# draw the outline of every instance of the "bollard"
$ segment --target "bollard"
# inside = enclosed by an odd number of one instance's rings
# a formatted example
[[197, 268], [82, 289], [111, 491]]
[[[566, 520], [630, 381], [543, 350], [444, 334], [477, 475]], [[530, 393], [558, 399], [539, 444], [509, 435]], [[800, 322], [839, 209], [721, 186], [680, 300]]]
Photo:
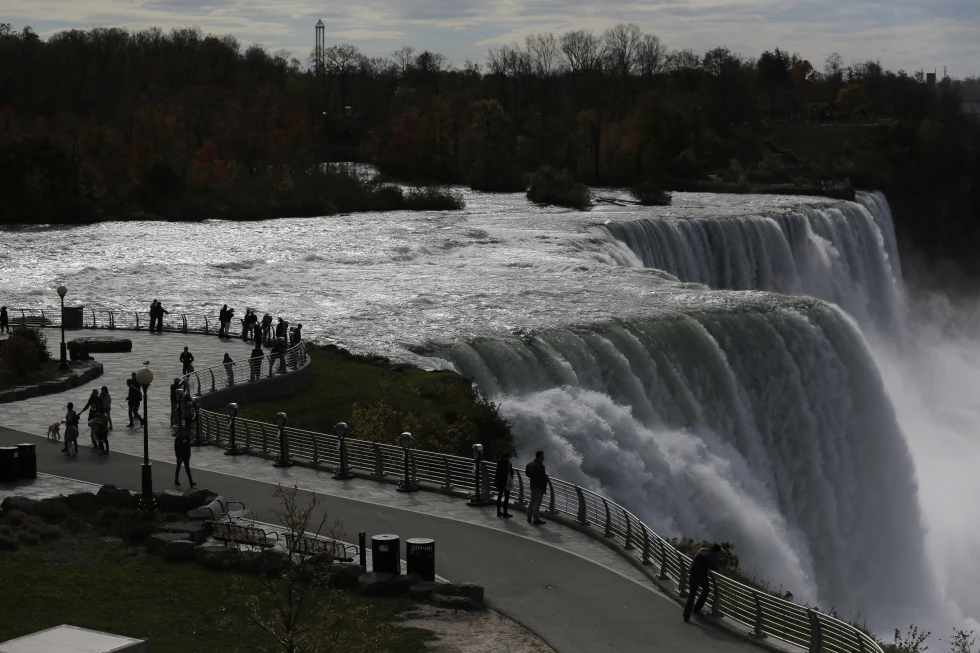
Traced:
[[339, 422], [334, 427], [339, 439], [339, 449], [340, 465], [333, 477], [335, 480], [345, 480], [353, 478], [354, 476], [347, 461], [346, 438], [348, 430], [347, 424], [343, 422]]
[[362, 531], [359, 534], [359, 562], [362, 568], [363, 567], [365, 571], [367, 570], [366, 553], [366, 532]]
[[473, 507], [481, 507], [485, 506], [489, 503], [481, 490], [481, 468], [484, 446], [478, 443], [472, 446], [472, 453], [475, 464], [474, 470], [475, 484], [475, 492], [471, 495], [467, 505]]
[[285, 429], [288, 419], [286, 412], [281, 412], [276, 414], [275, 418], [279, 430], [280, 452], [274, 462], [274, 466], [279, 467], [288, 467], [294, 465], [290, 459], [288, 448], [288, 440], [285, 434]]
[[227, 408], [229, 412], [229, 445], [225, 452], [225, 455], [238, 455], [243, 452], [237, 447], [236, 438], [236, 421], [238, 409], [239, 408], [237, 403], [230, 403]]
[[398, 485], [397, 490], [401, 492], [414, 492], [420, 490], [419, 486], [415, 483], [410, 473], [410, 449], [414, 438], [410, 432], [403, 432], [399, 437], [399, 441], [403, 449], [404, 455], [404, 473], [403, 478]]

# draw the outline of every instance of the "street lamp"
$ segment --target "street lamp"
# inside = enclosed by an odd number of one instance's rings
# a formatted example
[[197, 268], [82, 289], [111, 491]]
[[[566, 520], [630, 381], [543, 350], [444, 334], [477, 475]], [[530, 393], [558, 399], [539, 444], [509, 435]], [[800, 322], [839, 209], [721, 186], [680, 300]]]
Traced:
[[143, 368], [136, 372], [136, 380], [143, 390], [143, 417], [144, 461], [142, 465], [142, 495], [139, 501], [140, 508], [144, 510], [152, 510], [156, 508], [152, 487], [152, 469], [148, 454], [148, 421], [147, 417], [148, 389], [154, 378], [154, 374], [148, 366], [150, 361], [146, 361]]
[[64, 303], [64, 299], [68, 291], [67, 287], [65, 285], [61, 285], [57, 288], [57, 292], [60, 297], [61, 305], [61, 334], [60, 357], [60, 369], [68, 369], [66, 344], [65, 339], [65, 324]]
[[475, 507], [480, 507], [488, 505], [489, 501], [486, 499], [481, 491], [481, 469], [484, 446], [480, 443], [472, 445], [472, 453], [475, 463], [475, 492], [468, 501], [467, 505]]
[[335, 431], [339, 439], [340, 457], [340, 465], [333, 477], [338, 480], [346, 480], [354, 477], [347, 462], [346, 439], [348, 431], [348, 426], [345, 422], [340, 422], [335, 425]]
[[230, 436], [229, 441], [229, 445], [225, 452], [225, 455], [238, 455], [243, 452], [236, 446], [236, 419], [239, 407], [237, 403], [229, 403], [227, 407], [230, 416], [229, 425]]
[[399, 437], [399, 441], [404, 451], [404, 478], [398, 485], [397, 490], [403, 492], [412, 492], [420, 490], [419, 486], [412, 481], [409, 470], [409, 451], [412, 445], [413, 437], [410, 432], [403, 432]]
[[288, 467], [294, 465], [290, 459], [288, 448], [288, 442], [284, 432], [288, 419], [286, 412], [280, 412], [275, 415], [275, 420], [279, 430], [280, 449], [280, 453], [274, 461], [274, 467]]

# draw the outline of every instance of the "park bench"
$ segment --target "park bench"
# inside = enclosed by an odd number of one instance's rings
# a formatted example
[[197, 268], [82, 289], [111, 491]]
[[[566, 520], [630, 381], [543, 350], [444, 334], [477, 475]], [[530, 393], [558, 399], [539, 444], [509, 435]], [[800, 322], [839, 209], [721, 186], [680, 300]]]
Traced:
[[263, 548], [274, 547], [279, 541], [278, 533], [267, 534], [264, 530], [253, 526], [248, 526], [225, 521], [209, 521], [213, 538], [228, 544], [255, 546]]
[[324, 539], [304, 534], [297, 536], [287, 533], [285, 537], [288, 550], [301, 555], [310, 556], [326, 553], [330, 553], [336, 561], [351, 562], [358, 556], [357, 546], [347, 544], [330, 539]]
[[[218, 496], [208, 504], [200, 509], [210, 521], [221, 522], [221, 521], [236, 522], [251, 518], [251, 512], [245, 508], [243, 503], [235, 501], [229, 501], [222, 496]], [[240, 506], [240, 509], [233, 510], [231, 506]]]

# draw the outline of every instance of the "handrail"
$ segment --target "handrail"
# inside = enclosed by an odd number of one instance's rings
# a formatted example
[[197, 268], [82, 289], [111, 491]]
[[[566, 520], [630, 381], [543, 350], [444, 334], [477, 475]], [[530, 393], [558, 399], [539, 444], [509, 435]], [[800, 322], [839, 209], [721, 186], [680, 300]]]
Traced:
[[[190, 391], [192, 396], [204, 395], [231, 387], [240, 386], [266, 378], [296, 370], [304, 366], [309, 359], [305, 341], [300, 342], [281, 353], [273, 353], [230, 363], [222, 363], [203, 370], [198, 370], [179, 377], [181, 385]], [[267, 373], [263, 371], [265, 361], [268, 361]]]
[[[82, 319], [79, 326], [83, 329], [99, 329], [147, 331], [150, 323], [149, 313], [145, 311], [129, 311], [96, 308], [82, 308]], [[166, 313], [161, 320], [161, 329], [168, 332], [195, 333], [209, 335], [217, 333], [215, 319], [203, 314], [179, 313]], [[10, 326], [28, 326], [48, 328], [61, 328], [61, 310], [8, 308]], [[241, 338], [243, 326], [241, 317], [233, 320], [229, 329], [229, 336]], [[66, 311], [75, 309], [66, 306]], [[271, 338], [265, 338], [266, 342], [271, 342]], [[271, 331], [277, 326], [273, 323]]]
[[[772, 637], [814, 652], [851, 653], [883, 653], [875, 638], [853, 625], [805, 606], [776, 597], [712, 571], [709, 608], [713, 616], [723, 616], [749, 627], [756, 638]], [[623, 555], [634, 558], [657, 569], [662, 586], [681, 598], [687, 594], [687, 577], [692, 561], [625, 508], [608, 498], [574, 484], [552, 477], [547, 490], [548, 510], [567, 515], [580, 524], [590, 524], [606, 537], [621, 540]], [[292, 457], [305, 459], [315, 467], [339, 472], [341, 447], [345, 447], [345, 461], [350, 470], [366, 477], [392, 476], [399, 477], [403, 474], [404, 450], [399, 446], [320, 433], [287, 427], [282, 431]], [[475, 491], [474, 461], [468, 458], [413, 449], [411, 471], [412, 481], [430, 483], [444, 490]], [[236, 418], [237, 425], [252, 437], [245, 438], [245, 452], [268, 451], [268, 438], [279, 439], [279, 430], [272, 424]], [[221, 424], [228, 416], [203, 410], [198, 412], [203, 440], [225, 445]], [[523, 505], [524, 472], [514, 469], [522, 492], [516, 503]], [[482, 478], [492, 473], [491, 463], [483, 460]], [[489, 485], [481, 481], [481, 494], [488, 499], [490, 492]], [[256, 447], [255, 432], [261, 434], [262, 447]]]

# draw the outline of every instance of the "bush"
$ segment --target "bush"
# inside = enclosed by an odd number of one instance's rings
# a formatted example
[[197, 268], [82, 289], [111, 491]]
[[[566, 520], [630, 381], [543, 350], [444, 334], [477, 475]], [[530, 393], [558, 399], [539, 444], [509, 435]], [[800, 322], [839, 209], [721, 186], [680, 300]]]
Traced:
[[39, 502], [36, 511], [37, 516], [47, 522], [56, 523], [60, 523], [68, 516], [69, 512], [68, 506], [64, 502], [57, 499], [45, 499]]
[[672, 200], [672, 196], [670, 192], [663, 190], [660, 186], [653, 182], [642, 182], [633, 186], [630, 192], [643, 206], [667, 206], [671, 204]]
[[43, 363], [49, 361], [51, 357], [48, 347], [48, 342], [46, 336], [41, 329], [22, 325], [14, 328], [11, 333], [11, 336], [17, 336], [33, 342], [37, 349], [37, 354], [39, 362]]
[[526, 195], [529, 200], [539, 204], [565, 206], [584, 210], [592, 206], [589, 190], [585, 185], [575, 182], [567, 170], [557, 171], [549, 166], [542, 166], [529, 177], [529, 185]]
[[17, 335], [12, 335], [0, 344], [0, 354], [3, 369], [12, 371], [21, 376], [25, 376], [30, 372], [36, 370], [40, 367], [39, 356], [35, 343]]
[[465, 202], [460, 193], [442, 188], [426, 186], [411, 189], [404, 198], [403, 207], [408, 210], [432, 210], [439, 211], [460, 210], [465, 208]]

